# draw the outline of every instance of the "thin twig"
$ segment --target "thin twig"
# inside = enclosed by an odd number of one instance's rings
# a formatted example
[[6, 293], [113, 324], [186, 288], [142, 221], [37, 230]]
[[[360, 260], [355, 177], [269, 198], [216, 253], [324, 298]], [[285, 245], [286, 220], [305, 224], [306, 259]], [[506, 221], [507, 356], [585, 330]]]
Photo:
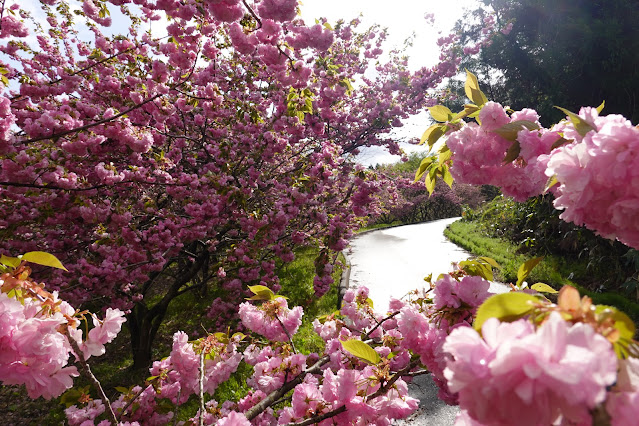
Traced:
[[88, 364], [85, 359], [83, 354], [74, 338], [69, 335], [67, 327], [66, 332], [67, 339], [76, 355], [76, 358], [79, 363], [81, 371], [92, 384], [97, 391], [104, 405], [107, 416], [112, 425], [118, 426], [118, 422], [110, 402], [97, 378], [92, 373]]
[[318, 423], [326, 419], [333, 417], [346, 411], [347, 409], [345, 405], [341, 405], [341, 406], [331, 411], [318, 416], [313, 417], [304, 421], [297, 423], [290, 423], [285, 426], [304, 426], [313, 425]]
[[[394, 376], [374, 393], [366, 397], [367, 401], [378, 397], [385, 394], [394, 384], [401, 377], [409, 374], [410, 370], [418, 366], [419, 360], [415, 360], [402, 370], [398, 371]], [[346, 405], [342, 405], [328, 412], [297, 423], [290, 423], [285, 426], [307, 426], [316, 424], [326, 419], [333, 417], [346, 411]]]
[[327, 355], [319, 359], [315, 364], [298, 375], [291, 381], [285, 384], [278, 389], [272, 392], [265, 398], [246, 412], [245, 415], [249, 421], [256, 417], [281, 398], [296, 386], [301, 383], [302, 383], [307, 374], [316, 374], [321, 371], [321, 367], [329, 361], [330, 357]]
[[173, 426], [176, 426], [178, 421], [178, 416], [179, 404], [181, 393], [181, 386], [178, 390], [178, 392], [175, 406], [175, 410], [173, 420]]
[[126, 405], [122, 408], [120, 413], [118, 417], [118, 420], [120, 420], [128, 408], [133, 404], [135, 400], [137, 400], [140, 396], [150, 385], [141, 389], [132, 399], [128, 401]]
[[292, 337], [277, 314], [275, 314], [275, 317], [279, 323], [286, 334], [290, 342], [294, 353], [296, 354], [298, 353], [293, 342]]
[[369, 339], [371, 334], [386, 321], [393, 318], [401, 312], [397, 311], [381, 320], [382, 321], [377, 321], [375, 318], [376, 323], [377, 323], [375, 327], [373, 327], [370, 331], [366, 332], [362, 340], [366, 340]]
[[204, 377], [204, 365], [205, 351], [203, 346], [200, 354], [199, 377], [199, 397], [200, 413], [198, 421], [199, 426], [203, 426], [204, 424], [205, 409], [204, 398], [204, 383], [203, 385]]
[[246, 0], [242, 0], [242, 1], [244, 5], [252, 16], [254, 17], [259, 25], [254, 31], [261, 28], [262, 27], [262, 23], [260, 19], [255, 13], [251, 7], [247, 4]]

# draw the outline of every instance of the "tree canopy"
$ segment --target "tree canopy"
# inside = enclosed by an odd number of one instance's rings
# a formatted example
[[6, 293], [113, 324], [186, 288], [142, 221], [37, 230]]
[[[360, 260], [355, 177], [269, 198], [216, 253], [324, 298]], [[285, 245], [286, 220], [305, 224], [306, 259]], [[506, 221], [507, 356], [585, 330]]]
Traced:
[[[637, 96], [639, 92], [639, 57], [636, 53], [639, 49], [639, 3], [631, 0], [484, 0], [485, 5], [492, 6], [498, 23], [506, 28], [512, 23], [512, 29], [492, 38], [492, 43], [483, 47], [478, 56], [464, 59], [464, 66], [484, 75], [483, 82], [494, 82], [486, 91], [492, 99], [516, 109], [535, 107], [547, 124], [560, 120], [564, 115], [553, 106], [575, 110], [584, 105], [596, 106], [605, 100], [607, 113], [623, 114], [634, 122], [639, 121], [639, 108]], [[471, 44], [481, 31], [484, 19], [489, 19], [489, 10], [480, 7], [458, 23], [462, 44]]]

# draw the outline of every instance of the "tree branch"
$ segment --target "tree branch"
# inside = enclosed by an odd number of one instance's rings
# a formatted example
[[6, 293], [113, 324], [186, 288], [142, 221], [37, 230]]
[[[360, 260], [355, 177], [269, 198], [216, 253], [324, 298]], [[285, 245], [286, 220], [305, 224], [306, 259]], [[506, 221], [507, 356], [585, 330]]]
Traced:
[[107, 416], [112, 425], [118, 426], [118, 422], [110, 402], [97, 378], [92, 373], [88, 364], [85, 359], [83, 352], [80, 349], [77, 342], [69, 334], [67, 325], [66, 333], [67, 339], [76, 355], [76, 358], [79, 363], [81, 371], [84, 375], [91, 383], [97, 391], [105, 407]]
[[303, 381], [307, 374], [314, 374], [319, 373], [322, 366], [330, 360], [330, 356], [324, 356], [311, 367], [307, 369], [298, 375], [292, 380], [273, 392], [245, 413], [246, 417], [249, 421], [256, 417], [291, 390]]

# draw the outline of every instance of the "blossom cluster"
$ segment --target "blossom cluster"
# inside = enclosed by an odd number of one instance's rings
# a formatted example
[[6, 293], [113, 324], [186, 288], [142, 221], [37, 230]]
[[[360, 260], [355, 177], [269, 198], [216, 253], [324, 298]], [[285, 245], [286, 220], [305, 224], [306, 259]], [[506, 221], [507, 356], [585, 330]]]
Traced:
[[524, 201], [529, 197], [541, 194], [544, 190], [548, 179], [545, 174], [547, 159], [546, 155], [550, 153], [552, 145], [560, 138], [558, 132], [542, 129], [538, 130], [520, 129], [517, 134], [517, 139], [520, 145], [520, 153], [515, 161], [504, 163], [507, 154], [514, 142], [495, 132], [506, 125], [520, 121], [527, 121], [539, 125], [537, 112], [529, 109], [518, 111], [509, 116], [504, 107], [494, 102], [488, 102], [481, 109], [478, 119], [481, 124], [471, 123], [450, 134], [446, 143], [453, 153], [453, 162], [451, 173], [459, 182], [473, 184], [489, 184], [501, 187], [504, 194], [512, 197], [517, 201]]
[[450, 391], [459, 393], [459, 404], [470, 416], [481, 424], [505, 424], [515, 418], [523, 425], [555, 424], [559, 419], [569, 424], [586, 424], [591, 417], [590, 411], [605, 400], [607, 387], [615, 383], [617, 375], [617, 359], [608, 340], [593, 330], [589, 325], [580, 323], [570, 325], [554, 311], [545, 322], [536, 330], [528, 320], [524, 319], [511, 323], [501, 323], [494, 317], [484, 323], [481, 336], [469, 326], [453, 330], [444, 345], [444, 350], [452, 355], [453, 359], [448, 361], [444, 372]]
[[57, 292], [50, 293], [29, 278], [30, 269], [22, 264], [13, 271], [0, 275], [0, 344], [2, 351], [0, 358], [0, 380], [5, 384], [24, 384], [31, 399], [41, 397], [49, 399], [59, 396], [65, 391], [73, 386], [73, 377], [78, 376], [78, 369], [70, 364], [72, 354], [79, 359], [80, 355], [76, 354], [69, 339], [73, 339], [83, 355], [83, 361], [92, 356], [98, 356], [105, 353], [105, 344], [112, 341], [119, 332], [124, 321], [124, 313], [116, 309], [107, 309], [105, 318], [101, 320], [92, 313], [93, 327], [84, 338], [81, 326], [81, 315], [66, 301], [59, 299]]
[[[539, 117], [534, 110], [526, 109], [508, 114], [506, 109], [496, 102], [487, 102], [482, 106], [476, 123], [472, 122], [449, 132], [446, 144], [452, 152], [451, 175], [460, 182], [474, 184], [489, 184], [501, 187], [503, 193], [520, 202], [549, 190], [555, 195], [554, 206], [562, 211], [560, 218], [589, 228], [605, 238], [616, 239], [631, 247], [639, 248], [639, 200], [636, 189], [639, 176], [636, 170], [639, 159], [636, 146], [639, 141], [639, 129], [621, 115], [600, 116], [597, 108], [583, 107], [579, 113], [569, 115], [566, 120], [548, 129], [542, 128], [539, 123]], [[556, 179], [557, 184], [548, 188], [550, 178]]]
[[555, 207], [563, 211], [560, 218], [596, 231], [600, 235], [609, 239], [617, 239], [630, 247], [639, 248], [639, 194], [637, 190], [639, 183], [639, 152], [637, 148], [639, 141], [639, 129], [621, 115], [600, 116], [596, 108], [582, 108], [577, 116], [589, 126], [585, 131], [577, 128], [573, 122], [557, 125], [565, 137], [574, 141], [555, 150], [550, 157], [546, 172], [547, 176], [555, 176], [559, 184], [556, 189]]
[[289, 340], [292, 335], [296, 333], [301, 323], [301, 319], [303, 315], [303, 309], [299, 305], [289, 310], [287, 300], [282, 297], [277, 297], [273, 299], [265, 302], [258, 307], [248, 302], [240, 303], [239, 310], [239, 316], [245, 326], [249, 329], [265, 337], [270, 340], [285, 342]]

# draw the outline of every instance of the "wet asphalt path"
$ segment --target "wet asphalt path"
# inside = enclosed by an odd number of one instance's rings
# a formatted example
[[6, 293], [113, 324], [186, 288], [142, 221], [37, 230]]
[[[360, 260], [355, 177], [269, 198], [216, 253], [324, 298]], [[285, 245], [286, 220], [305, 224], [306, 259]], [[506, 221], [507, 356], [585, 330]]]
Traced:
[[[353, 239], [347, 252], [351, 266], [349, 282], [349, 286], [354, 287], [362, 285], [367, 286], [376, 311], [387, 312], [389, 297], [400, 298], [413, 289], [423, 287], [425, 283], [423, 278], [432, 273], [433, 277], [451, 271], [451, 263], [467, 259], [470, 254], [449, 241], [442, 235], [446, 226], [460, 218], [451, 218], [425, 223], [366, 232]], [[408, 420], [396, 421], [395, 425], [452, 426], [459, 408], [447, 405], [437, 398], [437, 388], [428, 375], [416, 378], [409, 386], [409, 392], [411, 396], [420, 400], [420, 408]], [[493, 283], [490, 291], [499, 292], [507, 291], [504, 285]]]

